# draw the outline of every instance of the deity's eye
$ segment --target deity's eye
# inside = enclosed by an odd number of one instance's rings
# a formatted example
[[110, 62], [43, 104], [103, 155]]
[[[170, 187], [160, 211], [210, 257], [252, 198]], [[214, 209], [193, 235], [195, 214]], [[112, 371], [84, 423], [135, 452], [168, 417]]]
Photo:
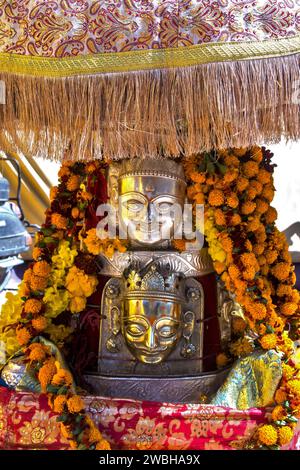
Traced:
[[130, 335], [136, 337], [143, 336], [141, 335], [145, 334], [145, 330], [144, 326], [136, 323], [131, 323], [133, 324], [129, 324], [126, 328], [126, 332]]
[[143, 203], [137, 200], [128, 200], [123, 203], [123, 207], [127, 210], [134, 213], [138, 212], [142, 210], [144, 205], [143, 204]]
[[173, 205], [173, 203], [169, 202], [160, 202], [162, 203], [158, 203], [156, 206], [159, 213], [164, 214], [169, 212]]
[[163, 337], [164, 338], [170, 338], [175, 335], [176, 331], [174, 327], [170, 325], [166, 325], [159, 328], [158, 327], [158, 331], [159, 335]]

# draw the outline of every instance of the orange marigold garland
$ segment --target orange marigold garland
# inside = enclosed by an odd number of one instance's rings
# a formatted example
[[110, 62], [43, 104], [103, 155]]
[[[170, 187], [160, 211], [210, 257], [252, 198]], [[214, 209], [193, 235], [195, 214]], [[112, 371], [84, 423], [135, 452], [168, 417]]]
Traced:
[[[74, 260], [75, 265], [69, 269], [66, 286], [71, 297], [68, 308], [74, 313], [79, 313], [85, 308], [86, 298], [92, 294], [97, 284], [94, 263], [89, 262], [89, 255], [80, 251], [80, 234], [85, 228], [86, 216], [94, 223], [93, 217], [99, 204], [106, 201], [105, 165], [98, 162], [85, 163], [64, 161], [59, 173], [60, 181], [58, 187], [51, 189], [51, 206], [46, 212], [46, 220], [36, 238], [36, 242], [33, 254], [34, 263], [27, 269], [18, 295], [22, 295], [23, 306], [19, 324], [15, 325], [16, 329], [16, 337], [20, 345], [24, 347], [25, 353], [41, 385], [42, 391], [49, 394], [49, 404], [53, 411], [59, 414], [58, 420], [61, 424], [61, 430], [68, 439], [72, 449], [110, 449], [109, 444], [102, 436], [92, 421], [85, 413], [83, 401], [75, 392], [70, 372], [62, 368], [48, 348], [38, 342], [38, 336], [42, 334], [47, 337], [47, 326], [51, 319], [45, 316], [47, 308], [44, 301], [48, 286], [51, 288], [54, 282], [52, 268], [54, 258], [59, 266], [65, 262], [59, 253], [60, 241], [65, 239], [76, 254]], [[75, 276], [80, 278], [80, 292], [76, 291]], [[59, 315], [56, 319], [56, 325], [59, 325]]]
[[275, 191], [272, 174], [274, 167], [271, 163], [271, 153], [264, 148], [254, 147], [248, 149], [233, 149], [198, 155], [184, 162], [187, 178], [189, 182], [188, 195], [193, 204], [203, 203], [205, 207], [205, 235], [216, 271], [228, 291], [232, 292], [243, 309], [247, 324], [233, 326], [233, 340], [228, 349], [218, 356], [217, 363], [219, 367], [225, 366], [232, 356], [248, 355], [256, 345], [266, 349], [275, 349], [281, 354], [283, 363], [283, 377], [275, 396], [276, 403], [283, 404], [283, 409], [275, 408], [270, 419], [270, 424], [262, 426], [256, 434], [256, 443], [258, 447], [275, 448], [288, 442], [292, 438], [294, 424], [299, 416], [300, 402], [300, 372], [295, 363], [293, 341], [300, 338], [299, 317], [299, 292], [294, 288], [295, 276], [285, 236], [279, 232], [275, 225], [277, 214], [276, 210], [270, 206]]

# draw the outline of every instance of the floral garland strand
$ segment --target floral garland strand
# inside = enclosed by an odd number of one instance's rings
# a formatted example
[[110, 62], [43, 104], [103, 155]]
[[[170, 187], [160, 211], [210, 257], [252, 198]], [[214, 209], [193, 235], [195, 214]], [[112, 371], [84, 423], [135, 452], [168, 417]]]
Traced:
[[[81, 397], [75, 394], [72, 377], [69, 371], [63, 368], [51, 353], [48, 347], [38, 341], [38, 336], [45, 333], [59, 345], [63, 346], [73, 329], [54, 322], [58, 320], [61, 313], [68, 311], [72, 314], [76, 314], [84, 310], [87, 298], [95, 291], [98, 282], [93, 269], [94, 264], [91, 255], [80, 250], [80, 235], [85, 227], [85, 221], [95, 216], [96, 208], [100, 202], [106, 202], [106, 182], [100, 162], [76, 163], [65, 161], [59, 172], [60, 184], [51, 190], [51, 207], [46, 212], [46, 221], [36, 238], [36, 243], [33, 252], [34, 262], [25, 273], [17, 294], [13, 299], [10, 295], [4, 307], [4, 318], [1, 318], [3, 328], [0, 337], [7, 346], [7, 352], [11, 354], [22, 346], [27, 359], [40, 382], [42, 391], [48, 394], [49, 404], [52, 410], [59, 414], [58, 420], [61, 424], [61, 433], [67, 438], [72, 449], [109, 449], [110, 445], [103, 437], [93, 422], [84, 412], [84, 404]], [[14, 324], [7, 319], [14, 319]]]
[[263, 148], [255, 147], [249, 149], [234, 149], [199, 155], [185, 162], [186, 175], [190, 183], [188, 195], [193, 204], [205, 204], [205, 234], [215, 269], [228, 290], [236, 295], [236, 300], [243, 308], [246, 321], [236, 318], [233, 323], [233, 332], [234, 338], [227, 351], [220, 354], [217, 360], [219, 366], [224, 366], [235, 356], [249, 355], [255, 346], [259, 346], [266, 350], [275, 349], [282, 355], [283, 378], [275, 395], [276, 405], [272, 412], [269, 424], [260, 427], [255, 436], [255, 446], [262, 448], [277, 448], [288, 443], [293, 435], [293, 430], [300, 415], [300, 378], [299, 363], [295, 360], [294, 341], [300, 338], [299, 317], [300, 311], [299, 292], [294, 288], [295, 276], [285, 236], [278, 231], [275, 225], [277, 214], [275, 209], [269, 206], [274, 197], [273, 170], [270, 152]]

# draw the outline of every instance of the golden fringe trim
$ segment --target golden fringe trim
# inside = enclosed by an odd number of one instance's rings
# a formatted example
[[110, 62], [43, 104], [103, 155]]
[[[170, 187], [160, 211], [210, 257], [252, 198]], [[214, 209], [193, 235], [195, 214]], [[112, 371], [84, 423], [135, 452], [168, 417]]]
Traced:
[[299, 53], [289, 56], [250, 61], [224, 62], [187, 67], [114, 74], [60, 78], [33, 77], [9, 74], [0, 75], [6, 86], [6, 105], [0, 105], [0, 116], [1, 130], [8, 131], [12, 138], [20, 138], [30, 155], [58, 160], [62, 158], [65, 149], [72, 146], [71, 156], [74, 160], [100, 158], [118, 159], [136, 157], [175, 157], [181, 154], [189, 155], [214, 148], [245, 147], [262, 143], [268, 144], [278, 142], [282, 137], [294, 141], [300, 139], [300, 128]]
[[216, 62], [247, 60], [286, 56], [300, 52], [300, 35], [291, 37], [262, 41], [229, 42], [225, 43], [218, 42], [174, 48], [137, 50], [115, 53], [101, 53], [90, 55], [83, 55], [76, 57], [66, 57], [60, 58], [52, 57], [32, 56], [4, 53], [0, 53], [0, 71], [6, 73], [21, 74], [44, 77], [64, 77], [76, 75], [138, 71], [144, 70], [185, 67]]

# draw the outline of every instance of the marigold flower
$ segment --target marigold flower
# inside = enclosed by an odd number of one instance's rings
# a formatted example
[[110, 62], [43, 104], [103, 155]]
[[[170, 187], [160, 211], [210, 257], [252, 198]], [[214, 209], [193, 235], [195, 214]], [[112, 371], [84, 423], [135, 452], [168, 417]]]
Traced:
[[96, 450], [111, 450], [111, 446], [110, 446], [109, 442], [103, 439], [102, 438], [101, 442], [97, 443], [96, 448]]
[[58, 194], [58, 188], [59, 187], [55, 186], [50, 189], [49, 199], [50, 197], [50, 202], [53, 202], [54, 198], [55, 200]]
[[265, 250], [264, 244], [257, 244], [253, 245], [253, 251], [255, 255], [259, 256], [263, 254]]
[[257, 266], [257, 261], [255, 255], [252, 253], [243, 253], [240, 258], [242, 263], [245, 267], [248, 267]]
[[248, 238], [245, 242], [245, 249], [250, 252], [254, 249], [253, 248], [252, 244]]
[[269, 207], [269, 208], [265, 214], [264, 216], [267, 224], [271, 224], [277, 220], [278, 215], [276, 209], [272, 207]]
[[245, 320], [241, 317], [233, 317], [232, 322], [232, 327], [233, 331], [235, 334], [239, 334], [244, 332], [247, 326], [247, 324]]
[[91, 162], [86, 164], [85, 171], [89, 174], [90, 174], [96, 171], [98, 166], [96, 162]]
[[41, 309], [43, 304], [42, 303], [40, 300], [33, 298], [31, 298], [26, 301], [24, 305], [24, 311], [28, 314], [37, 314], [39, 313]]
[[296, 372], [294, 368], [287, 364], [283, 363], [282, 366], [282, 371], [284, 379], [288, 381], [288, 380], [292, 379]]
[[280, 421], [284, 419], [287, 415], [287, 412], [285, 408], [282, 407], [284, 406], [278, 405], [272, 410], [272, 420], [275, 421]]
[[220, 209], [216, 209], [214, 214], [215, 220], [216, 225], [221, 226], [225, 226], [226, 224], [226, 217], [222, 210]]
[[79, 175], [76, 175], [74, 174], [69, 177], [67, 182], [66, 185], [68, 191], [74, 191], [78, 189], [80, 185], [80, 179]]
[[222, 234], [221, 233], [220, 240], [222, 247], [226, 253], [231, 253], [233, 249], [233, 242], [227, 234], [224, 235]]
[[257, 302], [253, 302], [247, 306], [247, 310], [255, 320], [261, 320], [265, 318], [267, 314], [267, 310], [265, 305], [263, 303]]
[[84, 404], [82, 399], [80, 396], [76, 395], [73, 396], [67, 400], [67, 403], [68, 409], [70, 413], [77, 413], [81, 412], [84, 408]]
[[181, 240], [177, 239], [172, 241], [173, 245], [173, 246], [176, 250], [181, 251], [179, 252], [185, 251], [186, 247], [186, 243], [185, 240]]
[[71, 313], [79, 313], [83, 311], [86, 306], [87, 301], [86, 298], [87, 297], [79, 296], [75, 296], [71, 298], [69, 306]]
[[62, 434], [64, 438], [68, 439], [72, 439], [73, 435], [71, 429], [71, 427], [62, 423], [60, 423], [60, 427], [61, 433]]
[[241, 176], [237, 179], [236, 184], [237, 191], [241, 193], [242, 192], [249, 186], [249, 180], [246, 178]]
[[56, 386], [60, 386], [64, 385], [69, 386], [72, 384], [73, 380], [71, 373], [68, 370], [61, 368], [57, 370], [57, 371], [53, 377], [52, 380], [52, 384]]
[[51, 272], [51, 266], [45, 261], [37, 261], [33, 266], [33, 273], [37, 276], [43, 277], [45, 278], [49, 276]]
[[28, 269], [24, 272], [23, 279], [26, 282], [30, 282], [30, 281], [32, 274], [32, 269], [28, 268], [30, 269]]
[[239, 148], [234, 148], [233, 150], [234, 154], [238, 157], [241, 157], [245, 155], [248, 150], [247, 148], [241, 147]]
[[264, 169], [260, 169], [257, 176], [257, 180], [261, 183], [263, 184], [267, 184], [271, 182], [272, 178], [272, 176], [270, 172]]
[[293, 436], [293, 430], [288, 426], [283, 426], [278, 429], [278, 437], [279, 443], [281, 446], [285, 445], [290, 442]]
[[282, 263], [277, 263], [271, 270], [272, 274], [279, 280], [282, 281], [288, 278], [289, 274], [290, 274], [291, 268], [290, 264], [288, 263], [280, 262]]
[[220, 206], [224, 204], [224, 195], [222, 191], [220, 190], [215, 189], [209, 192], [208, 201], [211, 206]]
[[206, 179], [206, 174], [207, 173], [194, 171], [189, 174], [190, 178], [193, 182], [202, 184], [205, 183]]
[[300, 399], [300, 379], [292, 379], [287, 382], [287, 386], [289, 390], [290, 393], [296, 396], [297, 399]]
[[91, 444], [96, 442], [100, 442], [102, 439], [102, 435], [101, 433], [95, 425], [91, 425], [89, 431], [88, 439]]
[[272, 264], [275, 262], [278, 257], [278, 255], [277, 251], [273, 250], [266, 250], [264, 254], [264, 255], [266, 258], [267, 263], [271, 265]]
[[246, 177], [251, 178], [255, 177], [258, 173], [259, 171], [259, 167], [258, 163], [250, 160], [250, 161], [244, 163], [242, 166], [243, 171]]
[[90, 229], [87, 233], [87, 235], [84, 241], [88, 251], [92, 254], [96, 255], [100, 254], [103, 250], [102, 246], [102, 242], [97, 235], [96, 229]]
[[27, 328], [25, 327], [17, 327], [16, 332], [16, 333], [17, 340], [21, 346], [26, 345], [29, 341], [31, 339], [31, 335]]
[[63, 166], [59, 169], [58, 173], [58, 177], [60, 178], [64, 178], [62, 177], [68, 176], [70, 175], [70, 171], [68, 167], [64, 166]]
[[242, 214], [247, 215], [251, 214], [255, 211], [256, 205], [254, 202], [250, 201], [247, 201], [242, 204], [241, 211]]
[[222, 368], [226, 366], [230, 361], [230, 358], [224, 353], [219, 353], [216, 358], [216, 362], [217, 368]]
[[269, 207], [269, 203], [265, 201], [262, 199], [258, 198], [257, 200], [256, 198], [256, 212], [259, 214], [263, 214], [267, 212]]
[[259, 441], [267, 446], [271, 446], [276, 444], [277, 442], [278, 435], [277, 434], [277, 430], [271, 425], [262, 425], [258, 430], [258, 435]]
[[232, 226], [236, 226], [240, 224], [242, 219], [241, 220], [241, 216], [238, 214], [233, 214], [230, 219], [230, 225]]
[[72, 218], [77, 219], [79, 217], [80, 213], [80, 211], [78, 207], [73, 207], [71, 213]]
[[260, 222], [258, 217], [252, 217], [254, 218], [249, 219], [247, 223], [247, 231], [250, 232], [255, 232], [260, 226]]
[[234, 279], [238, 279], [241, 275], [239, 268], [235, 265], [233, 264], [229, 266], [228, 271], [229, 276], [234, 280]]
[[57, 370], [55, 363], [55, 359], [54, 358], [50, 358], [40, 369], [38, 374], [38, 378], [40, 382], [42, 389], [42, 391], [46, 391], [47, 385], [51, 383], [51, 381]]
[[251, 201], [253, 201], [257, 195], [258, 194], [256, 189], [254, 187], [250, 186], [249, 186], [247, 190], [247, 198]]
[[206, 201], [205, 195], [202, 193], [198, 193], [196, 194], [195, 194], [193, 198], [195, 203], [198, 204], [204, 204]]
[[231, 343], [229, 347], [231, 353], [235, 356], [246, 356], [250, 354], [253, 350], [253, 345], [251, 341], [247, 338], [240, 338], [236, 341]]
[[266, 185], [263, 189], [262, 194], [261, 192], [262, 197], [263, 197], [269, 202], [271, 202], [273, 200], [275, 192], [273, 186], [271, 185]]
[[28, 349], [29, 353], [29, 359], [31, 362], [34, 361], [40, 362], [44, 360], [46, 357], [47, 352], [48, 354], [48, 348], [43, 345], [44, 344], [38, 343], [34, 343], [30, 345]]
[[232, 155], [228, 155], [224, 157], [224, 162], [227, 167], [233, 166], [234, 167], [239, 167], [240, 163], [239, 159], [236, 156]]
[[226, 199], [226, 203], [229, 207], [233, 208], [237, 208], [239, 204], [239, 200], [236, 194], [235, 193], [231, 193]]
[[36, 247], [33, 249], [32, 256], [34, 260], [38, 260], [43, 254], [43, 250], [41, 248], [37, 247]]
[[33, 328], [37, 331], [40, 332], [46, 329], [48, 324], [48, 322], [46, 318], [42, 316], [38, 316], [37, 318], [32, 319], [31, 323], [32, 323]]
[[227, 185], [231, 183], [235, 180], [236, 180], [239, 174], [239, 173], [238, 169], [234, 168], [229, 171], [226, 172], [223, 178], [223, 181], [225, 185]]
[[267, 334], [260, 338], [260, 343], [263, 349], [269, 350], [275, 348], [277, 344], [277, 337], [275, 334], [271, 333], [269, 334]]
[[68, 225], [68, 221], [65, 217], [58, 213], [53, 213], [51, 216], [51, 222], [56, 228], [64, 230], [66, 229]]
[[259, 163], [261, 163], [263, 159], [263, 153], [261, 147], [257, 146], [254, 146], [251, 150], [251, 152], [253, 160]]
[[33, 274], [32, 273], [31, 279], [29, 284], [32, 291], [44, 291], [46, 288], [48, 284], [48, 279], [44, 277], [37, 276]]
[[297, 303], [291, 302], [286, 302], [280, 307], [280, 311], [283, 315], [288, 316], [294, 315], [298, 309], [298, 307]]
[[280, 404], [284, 403], [287, 399], [287, 393], [283, 390], [279, 388], [279, 389], [276, 390], [275, 395], [275, 399], [276, 403]]

